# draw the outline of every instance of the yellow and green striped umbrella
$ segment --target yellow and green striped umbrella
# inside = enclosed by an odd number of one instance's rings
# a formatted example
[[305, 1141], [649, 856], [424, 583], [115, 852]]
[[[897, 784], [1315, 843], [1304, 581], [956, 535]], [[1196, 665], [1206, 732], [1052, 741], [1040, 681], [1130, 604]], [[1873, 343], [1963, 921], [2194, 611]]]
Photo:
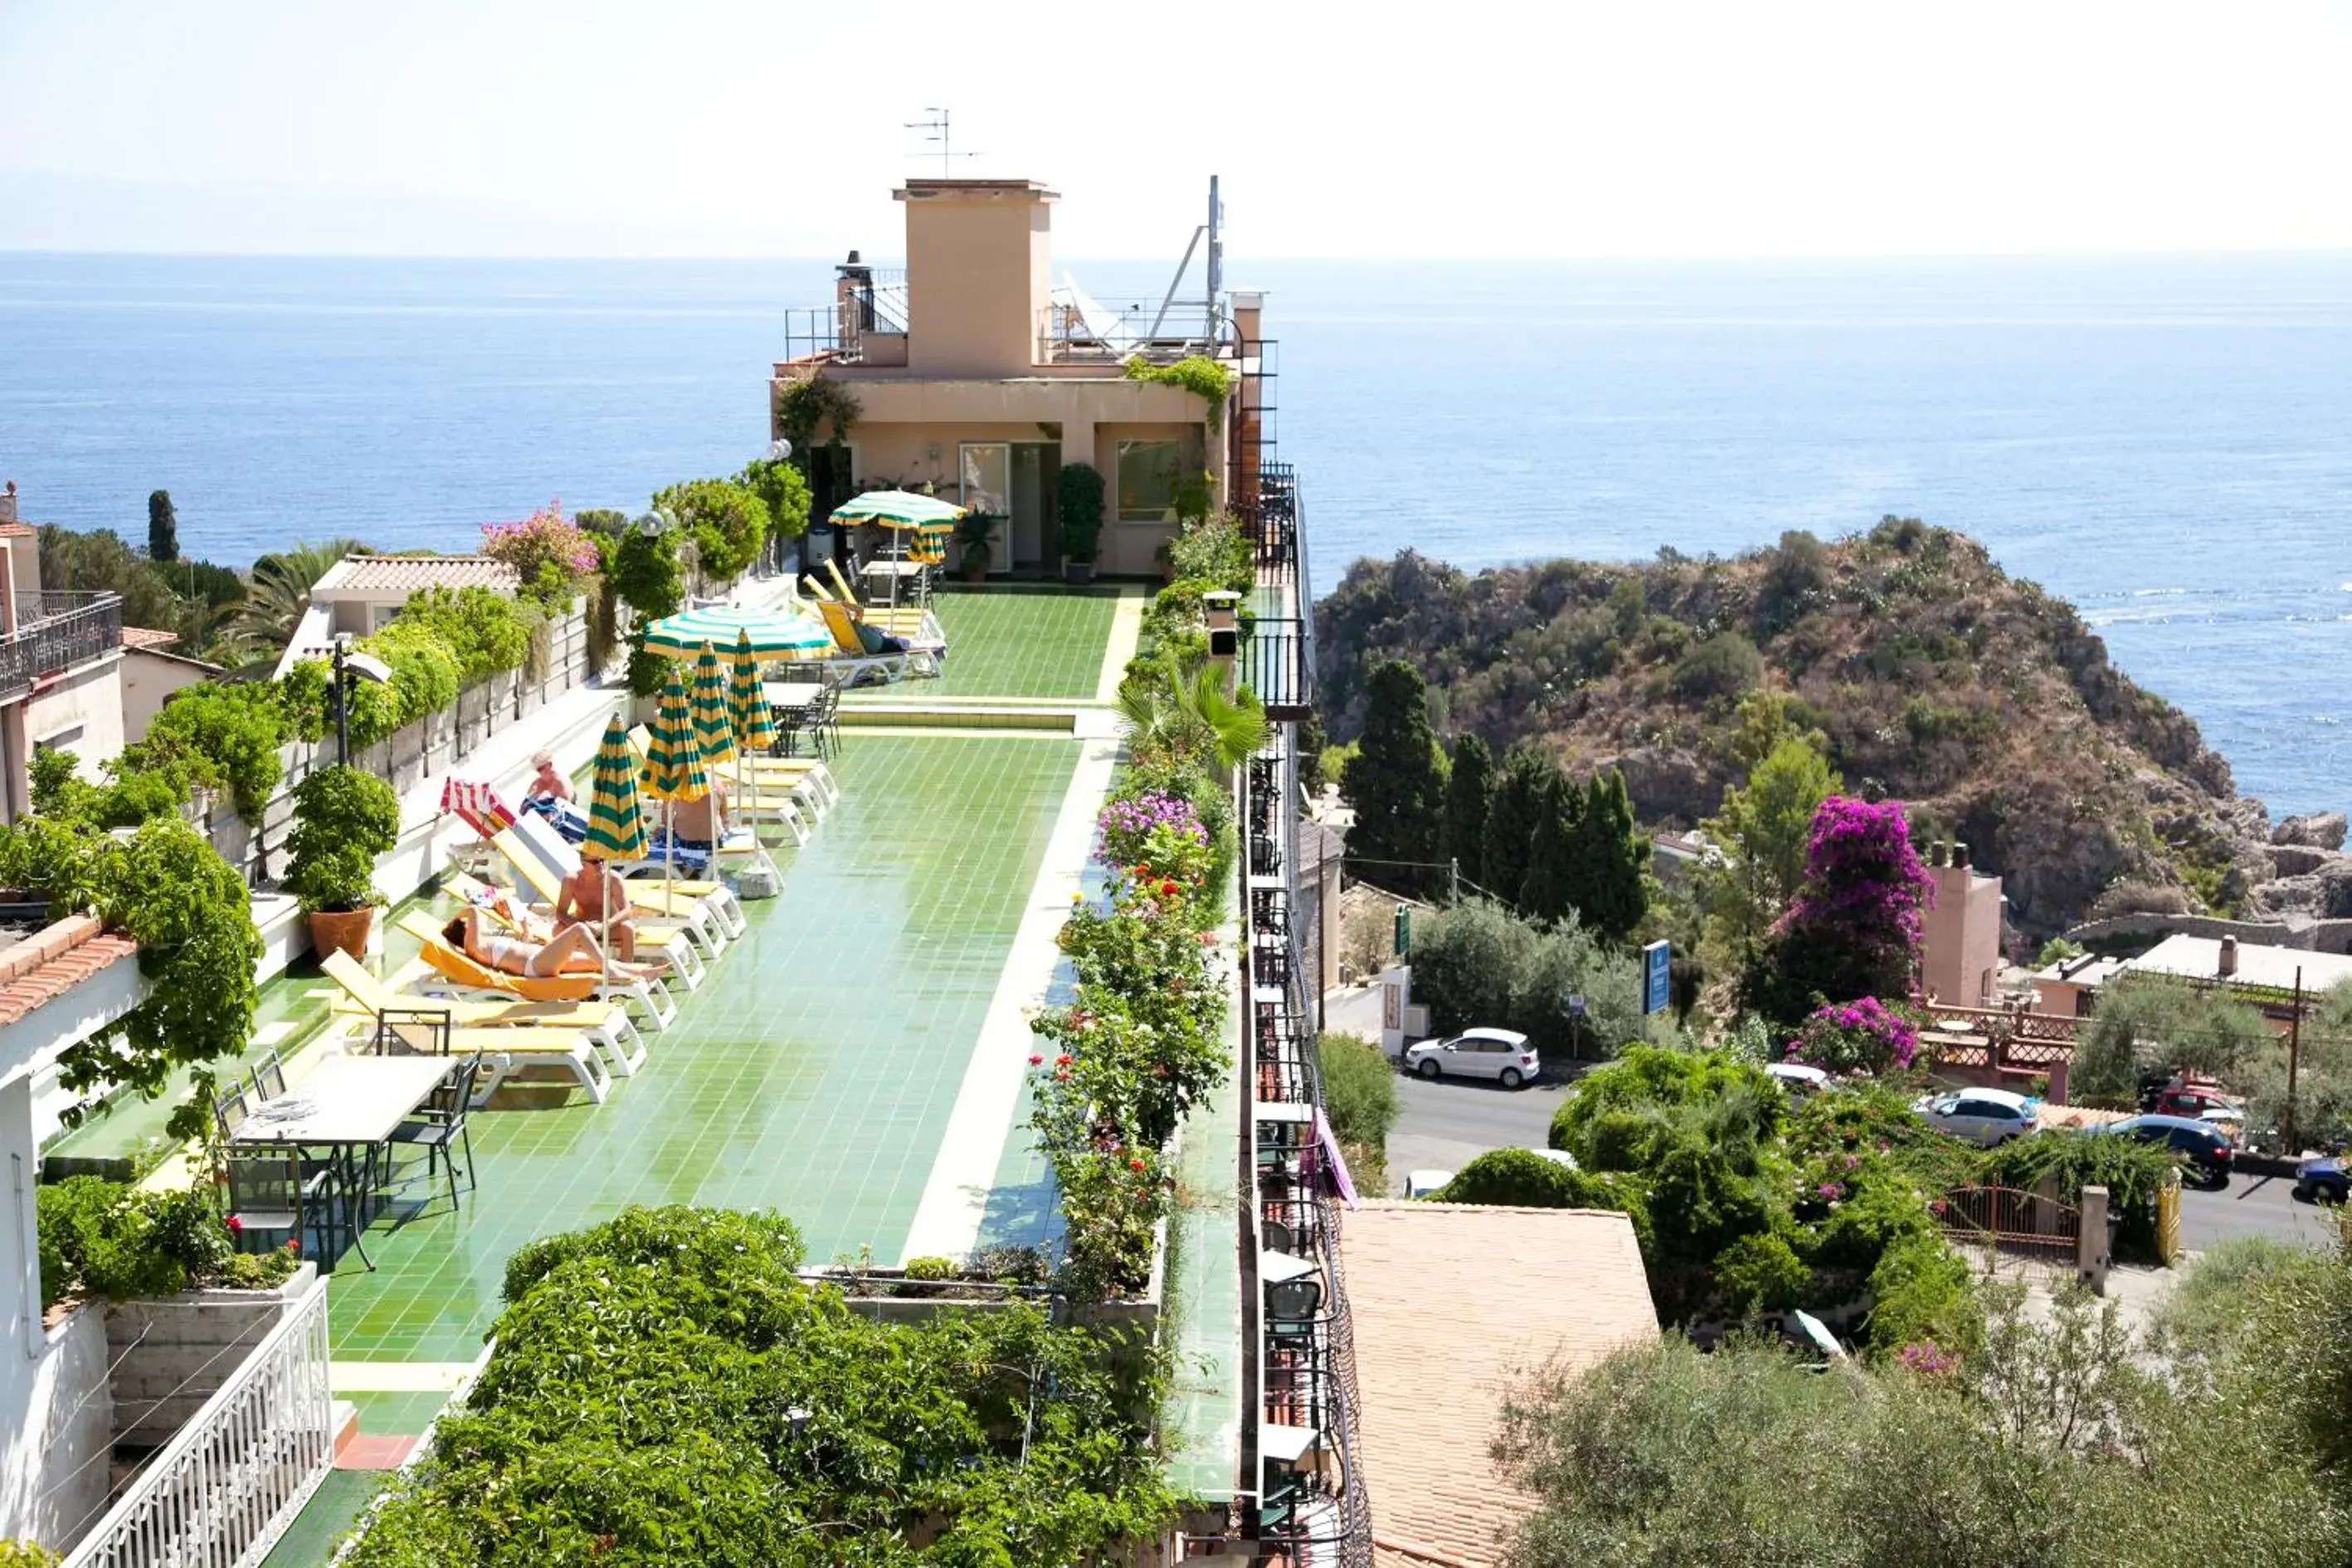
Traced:
[[715, 765], [734, 759], [736, 749], [728, 684], [712, 645], [705, 641], [696, 660], [689, 710], [698, 745], [705, 761]]
[[765, 697], [756, 658], [749, 635], [741, 636], [734, 651], [730, 701], [734, 734], [740, 753], [752, 755], [763, 754], [774, 749], [775, 735], [771, 707]]
[[701, 799], [709, 791], [709, 781], [689, 711], [687, 695], [673, 664], [662, 691], [650, 731], [642, 778], [643, 792], [657, 800], [690, 802]]
[[706, 642], [724, 647], [748, 637], [756, 653], [777, 658], [817, 654], [833, 647], [832, 637], [822, 622], [810, 616], [727, 605], [715, 605], [660, 618], [648, 625], [643, 645], [648, 652], [677, 658], [693, 658]]
[[644, 816], [624, 721], [617, 713], [611, 719], [596, 756], [592, 775], [588, 830], [579, 851], [585, 860], [637, 860], [646, 857], [647, 842]]

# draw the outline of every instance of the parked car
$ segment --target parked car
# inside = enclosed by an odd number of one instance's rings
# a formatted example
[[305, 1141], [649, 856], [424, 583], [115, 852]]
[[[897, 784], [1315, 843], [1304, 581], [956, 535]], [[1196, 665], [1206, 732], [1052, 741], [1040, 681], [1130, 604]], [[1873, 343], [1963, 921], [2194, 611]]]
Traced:
[[2212, 1185], [2227, 1184], [2234, 1154], [2234, 1146], [2226, 1132], [2211, 1123], [2185, 1116], [2147, 1114], [2125, 1119], [2108, 1125], [2105, 1131], [2168, 1146], [2189, 1163]]
[[2340, 1154], [2306, 1160], [2298, 1165], [2294, 1194], [2297, 1199], [2342, 1205], [2352, 1202], [2352, 1173], [2347, 1173], [2346, 1158]]
[[2200, 1086], [2185, 1089], [2168, 1089], [2159, 1092], [2152, 1104], [2143, 1104], [2143, 1110], [2151, 1113], [2192, 1119], [2222, 1120], [2242, 1120], [2243, 1110], [2239, 1103], [2209, 1087]]
[[1491, 1079], [1513, 1089], [1540, 1075], [1540, 1062], [1525, 1034], [1506, 1029], [1480, 1027], [1446, 1038], [1425, 1041], [1406, 1048], [1402, 1060], [1402, 1068], [1432, 1081], [1444, 1075]]
[[1776, 1062], [1767, 1066], [1766, 1072], [1780, 1084], [1791, 1100], [1798, 1100], [1826, 1089], [1832, 1085], [1828, 1073], [1822, 1068], [1800, 1063]]
[[1937, 1130], [1991, 1148], [2039, 1131], [2039, 1100], [2007, 1090], [1992, 1089], [1969, 1089], [1921, 1097], [1914, 1102], [1913, 1110]]
[[1406, 1176], [1404, 1195], [1409, 1199], [1426, 1199], [1450, 1184], [1454, 1173], [1450, 1171], [1431, 1169], [1411, 1171]]

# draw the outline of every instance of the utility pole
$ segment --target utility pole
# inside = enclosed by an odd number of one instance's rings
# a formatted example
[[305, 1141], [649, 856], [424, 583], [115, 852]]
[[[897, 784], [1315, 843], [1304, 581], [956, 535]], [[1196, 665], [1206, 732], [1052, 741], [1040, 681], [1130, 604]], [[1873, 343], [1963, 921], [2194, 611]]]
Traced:
[[1459, 904], [1461, 881], [1458, 856], [1449, 858], [1450, 878], [1450, 892], [1449, 902]]
[[2299, 1140], [2296, 1135], [2296, 1083], [2299, 1063], [2299, 1043], [2303, 1007], [2302, 968], [2298, 964], [2294, 976], [2293, 1015], [2290, 1022], [2289, 1052], [2284, 1135], [2287, 1153], [2292, 1154], [2299, 1152]]

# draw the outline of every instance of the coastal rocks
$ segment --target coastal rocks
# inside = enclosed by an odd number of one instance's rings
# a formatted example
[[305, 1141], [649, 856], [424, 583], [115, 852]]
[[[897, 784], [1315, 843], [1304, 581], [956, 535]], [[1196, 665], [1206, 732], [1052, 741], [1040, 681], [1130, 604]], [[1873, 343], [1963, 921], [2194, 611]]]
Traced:
[[2273, 844], [2284, 846], [2307, 846], [2331, 851], [2342, 850], [2347, 836], [2347, 816], [2342, 811], [2289, 816], [2277, 825], [2271, 837]]
[[2309, 845], [2288, 843], [2268, 847], [2268, 855], [2275, 876], [2279, 878], [2301, 877], [2318, 871], [2336, 858], [2330, 851]]

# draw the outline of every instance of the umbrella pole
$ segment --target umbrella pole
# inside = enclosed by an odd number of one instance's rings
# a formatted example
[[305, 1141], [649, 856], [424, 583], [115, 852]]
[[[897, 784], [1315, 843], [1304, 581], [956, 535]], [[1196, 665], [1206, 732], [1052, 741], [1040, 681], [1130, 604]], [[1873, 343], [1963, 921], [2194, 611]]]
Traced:
[[604, 991], [609, 994], [613, 983], [611, 952], [612, 942], [609, 874], [606, 863], [601, 860], [583, 864], [592, 864], [595, 867], [602, 915], [602, 940], [600, 945], [600, 967], [602, 971]]

